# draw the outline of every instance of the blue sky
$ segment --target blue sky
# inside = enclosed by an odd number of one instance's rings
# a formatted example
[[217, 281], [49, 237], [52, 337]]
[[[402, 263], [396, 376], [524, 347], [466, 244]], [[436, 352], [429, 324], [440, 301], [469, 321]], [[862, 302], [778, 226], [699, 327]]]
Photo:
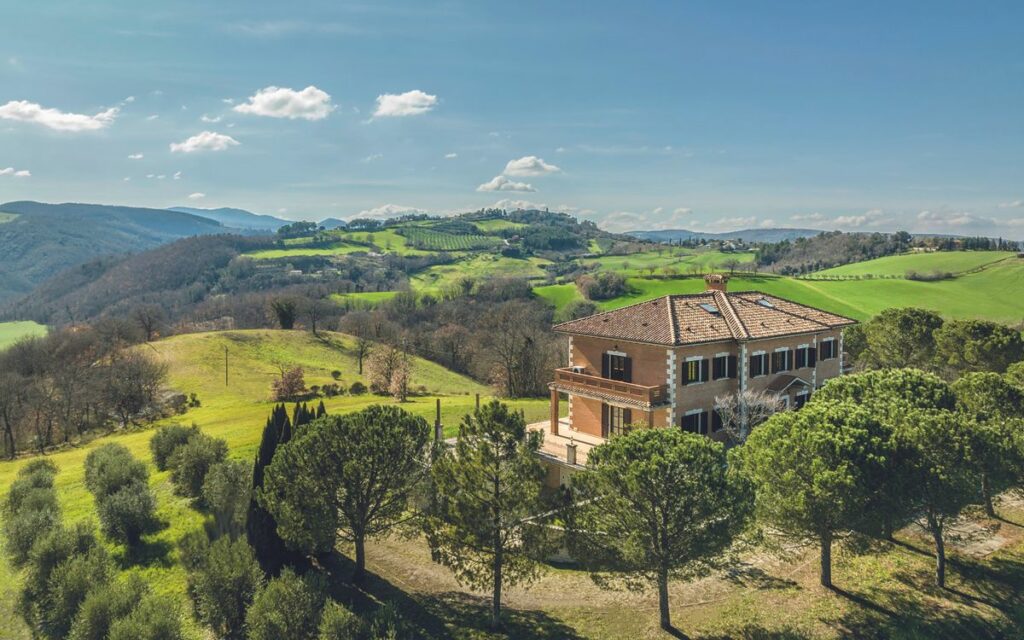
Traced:
[[101, 202], [145, 206], [236, 206], [299, 220], [418, 210], [448, 212], [527, 202], [578, 213], [611, 229], [679, 227], [706, 230], [767, 226], [981, 233], [1024, 239], [1024, 3], [1018, 2], [478, 2], [149, 2], [5, 2], [0, 30], [0, 199]]

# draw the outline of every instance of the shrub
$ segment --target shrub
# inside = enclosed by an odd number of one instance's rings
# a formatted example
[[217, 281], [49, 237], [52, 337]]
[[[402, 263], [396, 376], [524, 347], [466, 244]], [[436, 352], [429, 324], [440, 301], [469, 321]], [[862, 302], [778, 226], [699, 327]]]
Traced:
[[90, 452], [85, 461], [85, 485], [95, 497], [99, 501], [126, 486], [135, 483], [141, 483], [145, 484], [148, 480], [148, 471], [144, 463], [135, 459], [127, 448], [119, 444], [111, 443], [102, 446]]
[[197, 617], [212, 628], [219, 637], [241, 637], [247, 609], [263, 583], [264, 577], [251, 548], [244, 539], [233, 541], [228, 537], [221, 538], [208, 545], [200, 557], [195, 557], [202, 546], [199, 538], [193, 536], [185, 543], [191, 546], [184, 552], [189, 555], [188, 590], [195, 604]]
[[342, 372], [339, 370], [333, 370], [331, 373], [331, 377], [335, 380], [340, 380], [342, 376]]
[[247, 512], [250, 500], [251, 478], [251, 466], [239, 460], [227, 460], [213, 466], [207, 474], [203, 484], [202, 493], [203, 501], [209, 508], [213, 516], [212, 537], [216, 538], [226, 535], [236, 538], [244, 533]]
[[68, 640], [106, 640], [111, 627], [117, 620], [127, 617], [139, 604], [148, 591], [148, 586], [138, 575], [131, 575], [127, 579], [102, 585], [91, 591], [82, 603], [75, 617]]
[[382, 639], [396, 640], [414, 637], [414, 631], [410, 626], [401, 616], [397, 608], [391, 602], [386, 602], [371, 616], [369, 637], [375, 639]]
[[312, 577], [299, 577], [291, 569], [285, 568], [279, 577], [270, 581], [258, 594], [249, 609], [246, 619], [246, 626], [249, 640], [305, 640], [316, 637], [321, 610], [325, 598], [323, 581]]
[[60, 523], [60, 511], [53, 485], [54, 476], [57, 470], [55, 465], [47, 460], [34, 460], [23, 467], [10, 487], [2, 508], [4, 547], [11, 562], [15, 567], [19, 567], [27, 561], [33, 544], [36, 539], [55, 528]]
[[299, 399], [304, 396], [307, 392], [304, 379], [304, 370], [300, 367], [296, 367], [289, 370], [282, 371], [281, 376], [273, 381], [272, 386], [273, 399], [276, 401], [286, 401]]
[[172, 455], [179, 446], [183, 445], [191, 438], [200, 433], [198, 426], [194, 424], [188, 427], [180, 424], [171, 424], [158, 429], [150, 440], [150, 447], [154, 463], [159, 471], [168, 469]]
[[100, 501], [97, 506], [102, 532], [110, 539], [132, 547], [139, 543], [142, 534], [150, 530], [156, 522], [155, 512], [156, 508], [154, 496], [146, 484], [134, 483], [125, 486]]
[[126, 617], [118, 620], [112, 624], [107, 640], [186, 640], [187, 636], [182, 624], [180, 611], [175, 600], [167, 596], [148, 596]]
[[364, 625], [361, 619], [345, 607], [334, 601], [328, 601], [322, 612], [317, 636], [318, 640], [355, 640], [364, 636]]
[[103, 547], [96, 546], [84, 554], [73, 556], [56, 566], [47, 583], [47, 592], [41, 602], [42, 620], [42, 632], [50, 638], [66, 638], [81, 605], [92, 590], [108, 582], [114, 571], [112, 564]]
[[622, 296], [628, 292], [625, 277], [620, 274], [612, 272], [600, 272], [597, 276], [585, 275], [579, 277], [576, 282], [577, 286], [584, 297], [590, 300], [606, 300]]
[[192, 498], [200, 498], [202, 494], [202, 488], [207, 474], [212, 467], [226, 458], [227, 454], [227, 446], [224, 440], [210, 437], [199, 433], [183, 445], [177, 448], [171, 459], [172, 478], [176, 494]]
[[349, 393], [356, 396], [365, 394], [367, 392], [367, 388], [365, 384], [360, 381], [356, 381], [350, 386]]

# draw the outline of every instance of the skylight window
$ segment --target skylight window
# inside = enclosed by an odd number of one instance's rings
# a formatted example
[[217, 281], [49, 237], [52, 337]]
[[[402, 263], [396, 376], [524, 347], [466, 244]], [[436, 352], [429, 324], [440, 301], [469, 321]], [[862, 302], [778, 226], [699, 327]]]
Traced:
[[719, 313], [719, 309], [714, 304], [706, 303], [701, 303], [699, 306], [707, 312], [711, 314], [716, 315]]
[[774, 306], [769, 300], [765, 298], [762, 298], [758, 300], [758, 304], [759, 304], [764, 307], [769, 308], [774, 308]]

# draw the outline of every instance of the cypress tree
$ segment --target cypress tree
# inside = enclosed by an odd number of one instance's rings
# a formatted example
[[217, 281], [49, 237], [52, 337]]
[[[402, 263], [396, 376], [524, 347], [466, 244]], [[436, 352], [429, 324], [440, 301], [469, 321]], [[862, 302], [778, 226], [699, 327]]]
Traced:
[[276, 573], [288, 557], [289, 553], [283, 541], [277, 533], [276, 523], [272, 515], [259, 504], [256, 498], [258, 490], [263, 487], [265, 469], [271, 462], [278, 446], [290, 438], [291, 426], [285, 406], [281, 404], [275, 407], [267, 421], [256, 456], [252, 476], [252, 490], [246, 522], [246, 537], [263, 569], [270, 573]]
[[316, 417], [319, 418], [325, 416], [327, 413], [323, 400], [320, 400], [319, 404], [317, 408]]

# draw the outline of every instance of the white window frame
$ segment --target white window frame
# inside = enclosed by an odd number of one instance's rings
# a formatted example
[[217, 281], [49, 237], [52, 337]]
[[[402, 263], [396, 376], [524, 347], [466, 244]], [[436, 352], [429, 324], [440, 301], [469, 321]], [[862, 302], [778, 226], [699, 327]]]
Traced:
[[[770, 358], [765, 357], [762, 361], [762, 369], [760, 374], [756, 375], [749, 375], [750, 378], [760, 377], [769, 375], [769, 373], [766, 369], [770, 369]], [[750, 357], [752, 358], [758, 356], [767, 356], [767, 352], [763, 350], [751, 352]]]
[[[729, 352], [719, 352], [714, 355], [711, 362], [709, 374], [710, 381], [730, 379], [728, 368], [729, 364], [728, 358], [733, 355]], [[714, 378], [714, 361], [722, 357], [726, 358], [725, 370], [726, 375], [722, 378]]]
[[[689, 367], [690, 362], [698, 361], [702, 361], [706, 359], [704, 356], [689, 356], [684, 360], [683, 366]], [[699, 385], [705, 383], [699, 379], [695, 381], [689, 380], [685, 386], [694, 386]], [[698, 378], [700, 373], [700, 367], [698, 364]]]

